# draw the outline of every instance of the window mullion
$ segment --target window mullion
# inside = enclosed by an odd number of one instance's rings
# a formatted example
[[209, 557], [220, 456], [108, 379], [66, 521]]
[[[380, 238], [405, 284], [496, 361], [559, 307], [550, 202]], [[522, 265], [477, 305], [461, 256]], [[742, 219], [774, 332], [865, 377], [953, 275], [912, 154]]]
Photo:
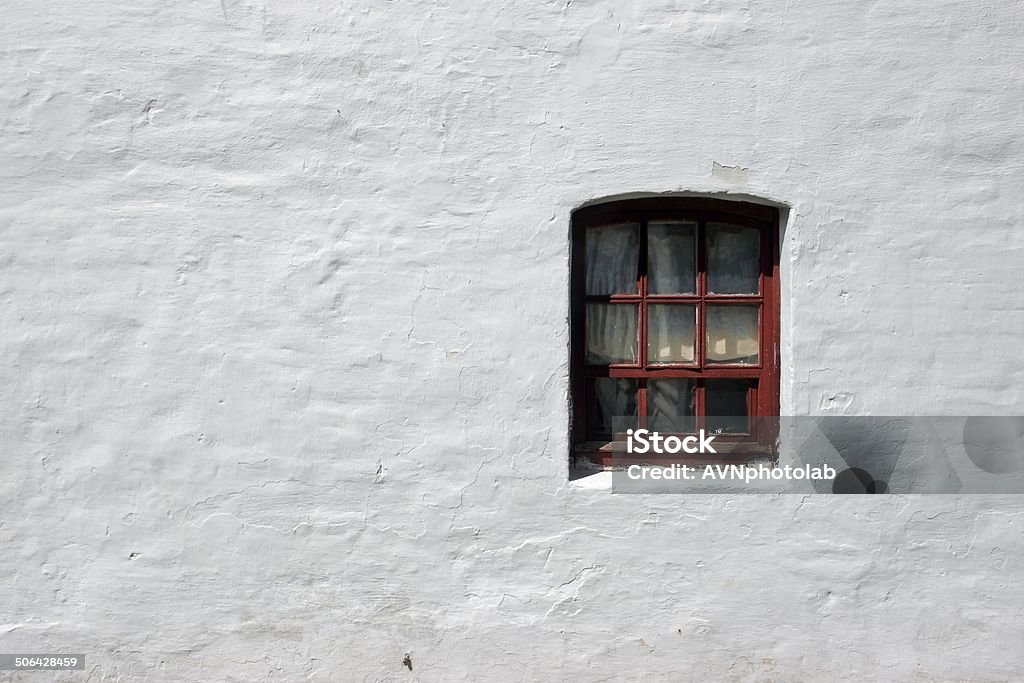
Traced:
[[[706, 345], [706, 305], [705, 300], [707, 293], [706, 219], [701, 218], [698, 222], [696, 245], [697, 277], [697, 294], [700, 299], [697, 307], [696, 336], [695, 350], [697, 354], [697, 366], [703, 371], [705, 367]], [[706, 428], [706, 380], [696, 381], [695, 389], [695, 404], [694, 409], [696, 426], [698, 430]]]
[[706, 306], [705, 301], [707, 294], [707, 257], [705, 245], [706, 222], [702, 219], [698, 223], [696, 246], [697, 252], [697, 294], [699, 298], [697, 309], [697, 317], [695, 329], [696, 339], [695, 349], [697, 356], [696, 361], [699, 368], [704, 369], [705, 365], [706, 345]]
[[637, 410], [638, 420], [638, 428], [646, 428], [647, 424], [647, 379], [641, 379], [638, 383]]
[[647, 350], [647, 319], [648, 315], [646, 299], [648, 292], [648, 274], [647, 270], [648, 258], [648, 221], [642, 220], [640, 226], [640, 242], [638, 271], [639, 275], [638, 290], [641, 300], [638, 307], [639, 311], [638, 328], [638, 352], [639, 364], [641, 368], [646, 368], [648, 363]]

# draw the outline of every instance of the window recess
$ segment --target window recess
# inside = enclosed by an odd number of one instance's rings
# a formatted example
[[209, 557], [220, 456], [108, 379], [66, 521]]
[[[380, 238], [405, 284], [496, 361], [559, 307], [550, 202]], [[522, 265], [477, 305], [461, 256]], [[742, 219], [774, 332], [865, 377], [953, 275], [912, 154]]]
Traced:
[[717, 462], [764, 456], [771, 451], [775, 436], [766, 417], [779, 415], [779, 372], [778, 209], [757, 204], [700, 198], [653, 198], [606, 203], [581, 209], [573, 214], [571, 300], [571, 363], [574, 455], [607, 466], [614, 452], [622, 450], [625, 424], [669, 433], [690, 434], [702, 429], [733, 445], [728, 456], [675, 457], [672, 462]]

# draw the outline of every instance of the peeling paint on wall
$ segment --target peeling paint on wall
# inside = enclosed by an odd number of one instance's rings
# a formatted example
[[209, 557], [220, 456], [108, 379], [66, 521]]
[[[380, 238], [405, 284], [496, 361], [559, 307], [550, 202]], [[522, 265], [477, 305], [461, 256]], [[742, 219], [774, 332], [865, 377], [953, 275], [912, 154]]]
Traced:
[[727, 183], [734, 184], [742, 184], [747, 181], [749, 173], [749, 169], [738, 166], [728, 166], [722, 165], [717, 162], [713, 162], [712, 167], [712, 176], [713, 176]]

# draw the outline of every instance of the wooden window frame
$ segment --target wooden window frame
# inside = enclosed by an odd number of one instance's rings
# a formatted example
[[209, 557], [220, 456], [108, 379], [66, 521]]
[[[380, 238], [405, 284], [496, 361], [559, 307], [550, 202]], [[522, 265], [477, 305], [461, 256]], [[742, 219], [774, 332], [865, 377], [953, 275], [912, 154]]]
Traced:
[[[663, 198], [659, 197], [608, 202], [579, 209], [572, 214], [570, 342], [570, 363], [572, 418], [571, 440], [573, 456], [603, 467], [634, 462], [695, 464], [734, 463], [775, 456], [776, 421], [759, 419], [779, 416], [779, 333], [780, 329], [779, 252], [779, 210], [774, 207], [746, 202], [706, 198]], [[695, 381], [695, 411], [697, 428], [705, 426], [705, 379], [745, 379], [753, 381], [746, 398], [751, 427], [750, 434], [717, 436], [719, 442], [732, 441], [734, 446], [727, 455], [665, 456], [657, 459], [626, 456], [621, 438], [593, 434], [587, 427], [594, 401], [586, 395], [589, 378], [608, 377], [640, 380], [636, 409], [642, 427], [646, 413], [646, 379], [687, 378]], [[708, 294], [707, 287], [706, 224], [721, 223], [757, 228], [761, 234], [760, 295]], [[683, 221], [697, 223], [697, 289], [693, 295], [649, 295], [647, 289], [647, 225], [653, 221]], [[586, 295], [586, 235], [589, 228], [620, 223], [640, 224], [639, 266], [636, 294]], [[709, 303], [754, 304], [759, 305], [759, 364], [708, 364], [705, 359], [706, 308]], [[587, 302], [635, 303], [638, 308], [637, 363], [586, 364], [585, 311]], [[647, 305], [653, 303], [697, 305], [695, 332], [695, 363], [647, 363]]]

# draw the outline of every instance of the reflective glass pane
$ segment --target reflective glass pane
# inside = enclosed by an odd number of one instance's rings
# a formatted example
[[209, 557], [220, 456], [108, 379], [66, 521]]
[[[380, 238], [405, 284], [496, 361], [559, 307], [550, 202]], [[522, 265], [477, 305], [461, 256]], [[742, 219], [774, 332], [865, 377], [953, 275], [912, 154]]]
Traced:
[[759, 290], [760, 252], [760, 231], [754, 228], [711, 223], [707, 227], [707, 271], [708, 292], [718, 294], [757, 294]]
[[595, 423], [593, 431], [597, 433], [608, 434], [631, 427], [635, 427], [636, 421], [620, 419], [627, 417], [635, 417], [637, 413], [637, 400], [638, 381], [632, 379], [598, 378], [593, 381], [596, 408]]
[[750, 380], [708, 380], [706, 384], [705, 397], [706, 415], [706, 426], [708, 431], [714, 433], [745, 433], [749, 432], [748, 406], [747, 402], [748, 390], [751, 384]]
[[648, 226], [648, 290], [650, 294], [684, 294], [696, 292], [696, 224], [679, 222], [651, 222]]
[[695, 359], [695, 331], [696, 307], [691, 305], [651, 304], [648, 308], [648, 333], [647, 350], [649, 363], [692, 363]]
[[587, 364], [633, 363], [637, 362], [637, 306], [633, 304], [617, 304], [587, 303], [586, 308], [586, 360]]
[[692, 432], [695, 430], [693, 381], [683, 378], [651, 380], [647, 381], [647, 394], [648, 428], [654, 431], [684, 433]]
[[707, 363], [757, 364], [759, 359], [758, 305], [709, 305], [706, 310], [707, 319], [706, 352]]
[[601, 295], [620, 293], [637, 293], [637, 287], [639, 256], [639, 224], [622, 224], [589, 228], [586, 233], [586, 294]]

